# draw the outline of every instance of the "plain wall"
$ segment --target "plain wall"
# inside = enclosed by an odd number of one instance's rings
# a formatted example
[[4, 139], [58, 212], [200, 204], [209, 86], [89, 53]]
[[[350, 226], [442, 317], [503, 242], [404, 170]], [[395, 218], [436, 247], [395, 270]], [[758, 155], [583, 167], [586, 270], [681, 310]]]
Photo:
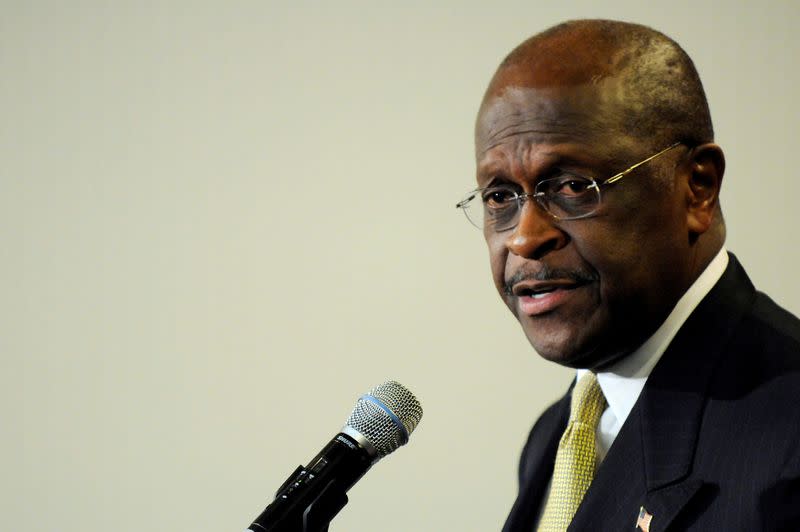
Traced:
[[794, 312], [800, 312], [797, 179], [793, 158], [798, 150], [797, 103], [800, 9], [797, 2], [622, 1], [364, 2], [64, 2], [54, 1], [0, 1], [0, 336], [3, 434], [0, 529], [35, 531], [243, 530], [294, 468], [307, 461], [340, 429], [358, 396], [383, 380], [396, 379], [418, 394], [426, 412], [409, 445], [377, 465], [350, 493], [351, 501], [331, 527], [332, 532], [498, 530], [515, 496], [517, 455], [535, 417], [567, 387], [572, 372], [540, 361], [492, 288], [483, 238], [453, 206], [474, 183], [472, 128], [482, 91], [501, 58], [524, 38], [566, 18], [617, 18], [649, 24], [677, 39], [693, 57], [703, 80], [728, 166], [722, 198], [729, 233], [727, 247], [738, 255], [757, 286]]

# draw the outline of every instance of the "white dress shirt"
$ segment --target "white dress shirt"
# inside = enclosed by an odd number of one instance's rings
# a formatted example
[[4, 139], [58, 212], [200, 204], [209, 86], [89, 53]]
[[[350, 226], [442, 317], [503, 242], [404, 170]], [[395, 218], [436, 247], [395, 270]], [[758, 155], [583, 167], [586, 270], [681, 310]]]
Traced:
[[[679, 300], [667, 318], [651, 337], [631, 354], [597, 375], [598, 382], [609, 405], [602, 415], [597, 428], [597, 448], [599, 459], [603, 460], [638, 398], [651, 372], [683, 324], [696, 307], [722, 276], [728, 264], [727, 251], [723, 248]], [[577, 379], [589, 370], [577, 369]]]

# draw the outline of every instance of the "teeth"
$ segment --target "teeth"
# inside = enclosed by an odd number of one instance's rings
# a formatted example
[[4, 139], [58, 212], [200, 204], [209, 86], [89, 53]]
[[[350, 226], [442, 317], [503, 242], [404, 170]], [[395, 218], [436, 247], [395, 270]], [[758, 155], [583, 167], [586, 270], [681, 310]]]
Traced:
[[556, 289], [550, 289], [546, 290], [532, 293], [531, 296], [535, 299], [539, 299], [544, 297], [553, 292]]
[[553, 292], [563, 289], [570, 289], [565, 287], [555, 286], [554, 287], [534, 290], [532, 289], [525, 289], [519, 291], [519, 296], [524, 297], [530, 297], [535, 299], [539, 299], [544, 297]]

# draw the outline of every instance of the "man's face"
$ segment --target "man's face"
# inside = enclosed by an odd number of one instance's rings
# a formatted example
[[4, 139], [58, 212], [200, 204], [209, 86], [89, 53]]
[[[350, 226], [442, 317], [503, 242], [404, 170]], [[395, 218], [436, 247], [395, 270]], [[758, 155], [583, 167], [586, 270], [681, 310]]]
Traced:
[[[689, 266], [692, 262], [686, 216], [686, 192], [675, 170], [686, 149], [682, 146], [628, 174], [620, 183], [603, 188], [601, 208], [590, 218], [557, 222], [532, 201], [525, 201], [517, 227], [504, 231], [485, 230], [494, 281], [504, 301], [518, 319], [532, 345], [542, 357], [572, 367], [598, 368], [627, 354], [653, 333], [689, 284]], [[537, 182], [563, 171], [595, 178], [600, 182], [651, 155], [653, 149], [619, 129], [619, 87], [609, 78], [602, 82], [563, 88], [504, 88], [487, 97], [478, 118], [476, 133], [477, 178], [479, 187], [505, 183], [524, 193], [532, 193]]]

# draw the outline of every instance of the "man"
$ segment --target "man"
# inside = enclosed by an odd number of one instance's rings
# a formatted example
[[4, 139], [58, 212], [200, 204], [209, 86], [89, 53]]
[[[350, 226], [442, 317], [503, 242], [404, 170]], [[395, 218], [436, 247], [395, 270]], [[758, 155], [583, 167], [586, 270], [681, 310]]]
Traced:
[[459, 204], [487, 240], [495, 286], [538, 353], [546, 359], [578, 370], [577, 383], [538, 419], [523, 450], [519, 472], [520, 490], [504, 531], [569, 530], [800, 530], [800, 322], [753, 288], [737, 259], [723, 248], [726, 231], [718, 197], [725, 167], [722, 150], [715, 143], [706, 97], [692, 61], [675, 42], [650, 28], [621, 22], [589, 20], [561, 24], [529, 39], [510, 53], [492, 78], [479, 111], [475, 133], [478, 188]]

